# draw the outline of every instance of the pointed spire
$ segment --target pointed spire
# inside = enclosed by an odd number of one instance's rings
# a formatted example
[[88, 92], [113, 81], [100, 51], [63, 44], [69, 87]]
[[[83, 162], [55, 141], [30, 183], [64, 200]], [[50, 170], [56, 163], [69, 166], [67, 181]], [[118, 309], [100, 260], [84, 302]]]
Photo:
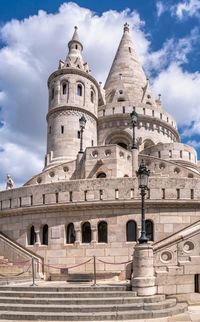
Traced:
[[130, 101], [137, 103], [137, 102], [141, 102], [144, 98], [144, 87], [146, 90], [145, 94], [149, 94], [149, 88], [146, 88], [147, 82], [146, 77], [133, 46], [132, 40], [130, 35], [128, 23], [124, 23], [123, 33], [117, 52], [114, 59], [108, 76], [104, 87], [106, 92], [106, 98], [107, 102], [110, 102], [110, 96], [119, 86], [119, 74], [122, 74], [122, 80], [124, 88], [128, 97]]
[[78, 32], [78, 28], [76, 25], [74, 28], [74, 32], [72, 38], [69, 42], [68, 44], [69, 52], [65, 60], [65, 62], [61, 61], [60, 60], [59, 67], [60, 69], [65, 68], [76, 68], [84, 71], [88, 73], [90, 72], [88, 64], [85, 62], [84, 61], [82, 55], [83, 46], [79, 38]]
[[76, 25], [74, 28], [74, 33], [72, 37], [72, 41], [75, 41], [80, 42], [79, 35], [78, 34], [78, 30], [77, 32], [78, 28]]
[[82, 48], [80, 48], [81, 52], [83, 50], [83, 46], [81, 42], [80, 41], [79, 35], [78, 32], [78, 27], [76, 26], [74, 27], [74, 31], [71, 41], [68, 43], [69, 51], [71, 46], [72, 47], [73, 45], [77, 46], [75, 45], [79, 46], [78, 45]]

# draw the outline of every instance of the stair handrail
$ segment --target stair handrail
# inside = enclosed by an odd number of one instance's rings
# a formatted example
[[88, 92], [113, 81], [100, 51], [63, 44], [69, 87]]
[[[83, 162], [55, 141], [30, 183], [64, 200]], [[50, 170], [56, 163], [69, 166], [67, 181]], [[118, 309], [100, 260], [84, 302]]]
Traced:
[[6, 235], [6, 234], [1, 231], [0, 232], [0, 239], [4, 240], [6, 242], [12, 247], [15, 249], [16, 249], [25, 255], [31, 258], [29, 259], [35, 258], [39, 265], [40, 264], [42, 268], [42, 272], [44, 272], [44, 258], [40, 255], [37, 254], [32, 251], [27, 249], [27, 248]]

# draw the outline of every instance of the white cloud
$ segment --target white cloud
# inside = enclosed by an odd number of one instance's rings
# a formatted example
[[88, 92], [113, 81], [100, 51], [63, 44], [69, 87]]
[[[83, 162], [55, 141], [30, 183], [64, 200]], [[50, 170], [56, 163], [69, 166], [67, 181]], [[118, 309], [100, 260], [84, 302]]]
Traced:
[[[154, 91], [162, 94], [162, 99], [165, 109], [174, 116], [180, 126], [186, 125], [191, 129], [191, 124], [195, 119], [198, 124], [200, 121], [200, 90], [199, 92], [200, 84], [200, 73], [189, 73], [184, 71], [181, 67], [174, 63], [172, 63], [167, 69], [162, 71], [159, 75], [154, 81]], [[192, 134], [191, 130], [188, 135]]]
[[159, 17], [165, 12], [167, 8], [166, 7], [163, 3], [164, 2], [158, 1], [156, 4], [157, 16]]
[[196, 149], [199, 149], [200, 147], [200, 141], [194, 140], [189, 140], [188, 142], [187, 140], [187, 145], [189, 145]]
[[48, 14], [41, 10], [35, 15], [21, 21], [13, 20], [1, 27], [0, 34], [5, 46], [0, 49], [0, 64], [1, 68], [0, 79], [0, 120], [4, 120], [5, 126], [1, 128], [0, 143], [1, 154], [0, 163], [0, 182], [4, 181], [6, 173], [10, 173], [16, 182], [20, 183], [38, 172], [42, 169], [46, 145], [46, 126], [47, 100], [48, 96], [46, 82], [50, 73], [56, 69], [60, 58], [65, 59], [67, 52], [67, 42], [71, 39], [75, 25], [79, 26], [79, 34], [84, 47], [83, 55], [97, 80], [105, 81], [110, 66], [122, 34], [123, 24], [127, 21], [134, 30], [133, 35], [135, 44], [140, 56], [144, 59], [149, 45], [142, 30], [143, 23], [137, 12], [128, 10], [120, 12], [111, 10], [99, 16], [93, 13], [88, 9], [82, 8], [74, 3], [63, 3], [56, 14]]
[[188, 1], [183, 1], [179, 3], [176, 5], [172, 6], [171, 10], [173, 15], [175, 15], [181, 20], [186, 17], [191, 16], [189, 17], [196, 16], [200, 17], [200, 1], [198, 0], [186, 0]]
[[168, 68], [171, 63], [173, 62], [177, 64], [177, 65], [181, 65], [188, 62], [188, 54], [192, 51], [192, 47], [195, 42], [199, 39], [199, 32], [198, 28], [193, 28], [195, 29], [192, 29], [189, 35], [185, 37], [178, 39], [175, 38], [167, 39], [160, 50], [153, 52], [149, 52], [146, 57], [145, 64], [145, 69], [149, 71], [150, 74], [151, 72], [152, 71], [156, 71], [161, 72], [161, 70]]

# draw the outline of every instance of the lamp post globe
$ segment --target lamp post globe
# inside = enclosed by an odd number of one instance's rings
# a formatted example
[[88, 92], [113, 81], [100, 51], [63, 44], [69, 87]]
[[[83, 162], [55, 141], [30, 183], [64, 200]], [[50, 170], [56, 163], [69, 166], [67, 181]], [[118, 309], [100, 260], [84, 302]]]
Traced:
[[148, 238], [146, 235], [145, 215], [145, 199], [146, 191], [148, 188], [148, 181], [150, 173], [150, 171], [149, 171], [144, 163], [143, 159], [142, 161], [137, 172], [138, 180], [138, 186], [140, 190], [141, 200], [141, 235], [138, 241], [140, 244], [147, 243], [149, 239]]

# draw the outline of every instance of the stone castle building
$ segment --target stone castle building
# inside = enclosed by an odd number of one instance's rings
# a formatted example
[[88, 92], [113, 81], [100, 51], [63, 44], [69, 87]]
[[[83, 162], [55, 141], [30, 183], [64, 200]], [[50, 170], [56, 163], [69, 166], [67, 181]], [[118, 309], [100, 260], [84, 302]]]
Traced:
[[[49, 103], [47, 117], [47, 149], [44, 169], [21, 187], [0, 192], [0, 228], [1, 232], [33, 254], [37, 255], [53, 267], [48, 268], [48, 274], [56, 278], [63, 274], [54, 267], [72, 266], [86, 261], [95, 256], [97, 257], [97, 274], [104, 276], [118, 276], [121, 280], [130, 277], [132, 269], [130, 264], [120, 264], [132, 260], [133, 250], [141, 231], [141, 203], [136, 172], [142, 158], [150, 171], [149, 188], [146, 197], [146, 226], [149, 243], [153, 244], [157, 293], [172, 293], [191, 292], [198, 287], [198, 279], [200, 259], [199, 235], [200, 225], [200, 172], [196, 151], [191, 147], [181, 143], [175, 119], [163, 109], [160, 96], [154, 99], [148, 81], [137, 57], [130, 35], [128, 24], [125, 24], [123, 34], [104, 87], [95, 80], [82, 56], [83, 47], [76, 26], [72, 39], [68, 42], [69, 51], [65, 60], [60, 60], [58, 68], [48, 78]], [[68, 270], [68, 274], [86, 274], [91, 272], [93, 268], [92, 262]], [[135, 131], [137, 149], [131, 149], [133, 133], [130, 114], [134, 111], [138, 114], [138, 119]], [[84, 128], [80, 128], [80, 120], [85, 121]]]

